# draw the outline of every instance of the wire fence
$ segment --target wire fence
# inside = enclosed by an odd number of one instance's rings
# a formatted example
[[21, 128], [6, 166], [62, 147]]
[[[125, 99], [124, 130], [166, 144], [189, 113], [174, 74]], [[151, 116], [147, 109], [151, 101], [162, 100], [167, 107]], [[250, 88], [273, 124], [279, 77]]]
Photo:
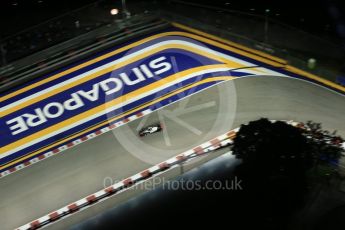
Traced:
[[75, 10], [71, 11], [32, 27], [6, 38], [1, 39], [0, 43], [1, 57], [0, 64], [4, 66], [14, 61], [54, 45], [88, 32], [105, 25], [117, 18], [121, 17], [121, 15], [110, 15], [110, 7], [117, 8], [121, 8], [121, 2], [116, 1], [110, 5], [108, 1], [104, 0], [99, 1]]
[[343, 76], [345, 76], [345, 51], [341, 45], [305, 32], [272, 19], [267, 15], [263, 16], [250, 13], [242, 12], [180, 1], [172, 0], [161, 7], [161, 16], [193, 27], [230, 40], [248, 47], [262, 51], [284, 59], [291, 65], [336, 82], [344, 84]]
[[[268, 15], [259, 15], [197, 4], [188, 3], [176, 0], [166, 1], [134, 1], [128, 0], [125, 5], [128, 11], [123, 8], [124, 1], [115, 1], [101, 0], [84, 7], [64, 14], [14, 35], [0, 40], [0, 49], [1, 56], [0, 65], [0, 75], [14, 67], [10, 64], [30, 55], [86, 33], [110, 24], [119, 19], [125, 19], [133, 15], [143, 13], [155, 14], [172, 21], [176, 21], [230, 40], [254, 49], [260, 50], [286, 60], [291, 65], [344, 85], [345, 53], [341, 46], [320, 38], [274, 20]], [[110, 9], [119, 9], [119, 13], [115, 15], [110, 14]]]

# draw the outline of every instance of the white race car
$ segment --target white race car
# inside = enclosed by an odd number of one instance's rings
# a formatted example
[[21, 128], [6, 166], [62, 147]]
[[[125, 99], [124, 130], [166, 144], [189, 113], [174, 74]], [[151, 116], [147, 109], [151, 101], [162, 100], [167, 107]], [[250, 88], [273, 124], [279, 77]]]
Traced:
[[151, 125], [144, 128], [139, 131], [139, 133], [138, 133], [140, 137], [146, 136], [146, 135], [158, 132], [162, 130], [162, 125], [158, 123], [158, 124]]

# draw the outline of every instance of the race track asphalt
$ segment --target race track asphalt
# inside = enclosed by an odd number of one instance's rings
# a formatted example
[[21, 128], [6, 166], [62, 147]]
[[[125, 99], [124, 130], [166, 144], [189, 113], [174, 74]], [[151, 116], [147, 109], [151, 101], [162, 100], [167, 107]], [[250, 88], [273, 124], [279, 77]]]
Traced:
[[[1, 229], [13, 229], [90, 194], [102, 189], [104, 185], [127, 177], [204, 142], [244, 123], [262, 117], [277, 119], [304, 121], [311, 120], [322, 123], [324, 128], [331, 131], [336, 129], [341, 135], [345, 136], [345, 97], [341, 95], [319, 86], [295, 79], [269, 76], [261, 76], [236, 79], [205, 90], [190, 97], [183, 99], [149, 115], [93, 139], [48, 159], [15, 173], [0, 179], [0, 217]], [[137, 130], [142, 127], [157, 122], [162, 122], [165, 131], [141, 138], [137, 137]]]

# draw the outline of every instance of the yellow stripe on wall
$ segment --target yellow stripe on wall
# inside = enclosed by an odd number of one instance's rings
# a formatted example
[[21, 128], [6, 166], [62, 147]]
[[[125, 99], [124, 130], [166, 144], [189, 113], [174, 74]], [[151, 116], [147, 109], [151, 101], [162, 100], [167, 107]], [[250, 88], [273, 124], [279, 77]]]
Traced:
[[[213, 35], [191, 28], [178, 23], [172, 23], [173, 25], [177, 27], [194, 33], [199, 34], [204, 36], [227, 44], [232, 45], [241, 49], [246, 50], [250, 52], [258, 54], [260, 56], [265, 57], [269, 59], [274, 60], [284, 65], [284, 69], [296, 74], [301, 75], [310, 79], [315, 80], [326, 85], [339, 90], [343, 92], [345, 92], [345, 87], [330, 81], [326, 79], [321, 77], [307, 72], [292, 66], [288, 65], [287, 61], [260, 51], [252, 49], [230, 41], [228, 40], [223, 39]], [[260, 58], [252, 58], [256, 60], [262, 61], [262, 59]], [[250, 57], [245, 54], [241, 54], [244, 56], [248, 57]]]
[[183, 25], [182, 24], [173, 22], [172, 25], [179, 28], [186, 30], [190, 32], [204, 36], [205, 36], [214, 40], [219, 41], [239, 49], [244, 50], [248, 52], [253, 53], [255, 54], [266, 58], [277, 62], [283, 65], [286, 65], [287, 63], [288, 62], [282, 59], [268, 54], [261, 51], [249, 48], [237, 43], [212, 35], [196, 29]]
[[319, 82], [332, 87], [339, 90], [343, 92], [345, 92], [345, 87], [344, 87], [340, 85], [323, 78], [320, 77], [304, 71], [292, 66], [287, 65], [286, 70], [287, 70], [294, 73], [304, 76], [308, 78]]
[[[0, 98], [0, 102], [4, 101], [12, 97], [20, 94], [41, 85], [73, 72], [107, 58], [147, 42], [159, 38], [167, 36], [182, 36], [192, 38], [196, 40], [211, 44], [220, 48], [226, 49], [226, 50], [235, 52], [240, 54], [263, 62], [267, 64], [270, 64], [274, 66], [279, 66], [279, 64], [252, 54], [248, 53], [232, 47], [230, 47], [220, 43], [197, 35], [184, 32], [179, 32], [175, 31], [173, 32], [167, 32], [154, 35], [141, 40], [130, 44], [123, 47], [119, 49], [106, 54], [66, 70], [62, 72], [30, 85], [16, 91], [8, 94]], [[214, 36], [203, 33], [210, 37], [214, 39], [223, 40]], [[201, 31], [197, 33], [202, 33]]]
[[120, 48], [118, 49], [93, 59], [71, 68], [54, 75], [38, 82], [32, 84], [28, 86], [11, 93], [8, 94], [0, 98], [0, 102], [1, 102], [19, 94], [20, 94], [36, 87], [51, 81], [59, 78], [60, 77], [68, 74], [95, 63], [122, 52], [135, 47], [144, 43], [151, 40], [165, 36], [169, 36], [170, 32], [166, 33], [163, 33], [155, 35], [149, 37]]
[[111, 66], [97, 72], [89, 75], [76, 81], [66, 85], [61, 86], [57, 88], [39, 96], [26, 101], [22, 103], [3, 111], [0, 113], [2, 117], [21, 109], [28, 106], [38, 102], [49, 97], [67, 90], [73, 87], [81, 84], [96, 78], [102, 75], [123, 67], [129, 64], [145, 58], [156, 53], [169, 49], [179, 49], [191, 52], [214, 60], [219, 62], [228, 64], [229, 67], [236, 68], [244, 67], [244, 65], [231, 61], [213, 54], [208, 53], [198, 49], [184, 45], [178, 44], [168, 44], [150, 50], [133, 58]]

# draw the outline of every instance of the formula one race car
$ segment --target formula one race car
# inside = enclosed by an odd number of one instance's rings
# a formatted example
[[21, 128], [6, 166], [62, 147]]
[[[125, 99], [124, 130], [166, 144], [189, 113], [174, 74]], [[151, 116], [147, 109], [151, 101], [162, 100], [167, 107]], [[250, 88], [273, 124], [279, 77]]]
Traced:
[[146, 127], [140, 130], [138, 134], [139, 134], [140, 137], [146, 136], [146, 135], [154, 133], [159, 132], [162, 130], [162, 125], [159, 123], [155, 124], [154, 124]]

